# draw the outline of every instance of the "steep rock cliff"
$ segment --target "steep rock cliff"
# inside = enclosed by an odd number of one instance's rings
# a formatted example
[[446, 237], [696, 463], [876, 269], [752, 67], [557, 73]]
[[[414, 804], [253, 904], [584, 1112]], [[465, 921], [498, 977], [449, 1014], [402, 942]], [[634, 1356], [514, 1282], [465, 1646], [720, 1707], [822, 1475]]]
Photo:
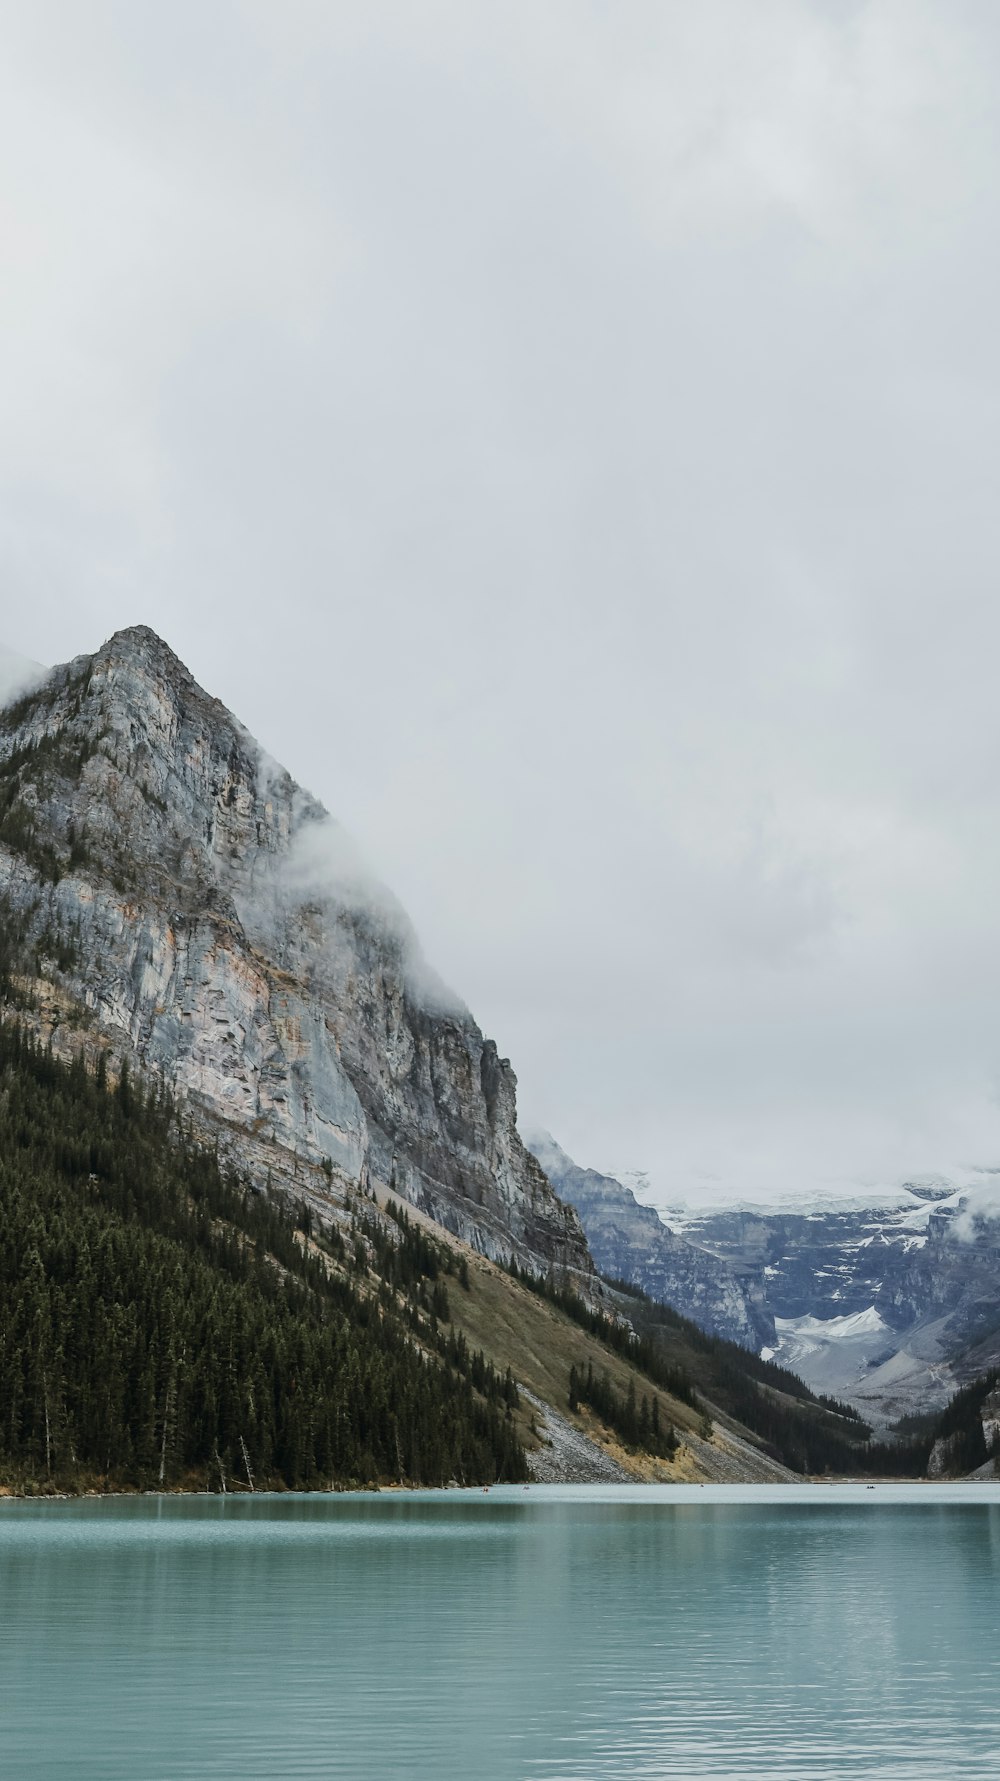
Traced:
[[203, 691], [169, 648], [148, 628], [118, 632], [100, 650], [53, 671], [39, 687], [0, 713], [0, 965], [59, 1045], [104, 1044], [170, 1082], [192, 1112], [253, 1170], [297, 1171], [338, 1191], [383, 1183], [489, 1254], [592, 1273], [592, 1264], [576, 1213], [561, 1203], [516, 1131], [515, 1075], [460, 1002], [433, 977], [400, 906], [359, 867], [342, 829], [259, 746], [232, 714]]

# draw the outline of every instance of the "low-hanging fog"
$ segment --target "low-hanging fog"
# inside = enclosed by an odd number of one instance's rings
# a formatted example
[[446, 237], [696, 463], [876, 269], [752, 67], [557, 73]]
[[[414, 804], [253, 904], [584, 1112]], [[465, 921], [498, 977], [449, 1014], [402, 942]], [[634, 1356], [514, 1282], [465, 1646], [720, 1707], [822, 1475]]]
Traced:
[[411, 915], [428, 956], [515, 1063], [524, 1110], [584, 1164], [649, 1170], [658, 1198], [847, 1186], [1000, 1163], [1000, 839], [996, 471], [1000, 16], [988, 0], [702, 0], [356, 4], [0, 3], [0, 639], [21, 656], [52, 663], [93, 647], [120, 625], [148, 622], [344, 825]]

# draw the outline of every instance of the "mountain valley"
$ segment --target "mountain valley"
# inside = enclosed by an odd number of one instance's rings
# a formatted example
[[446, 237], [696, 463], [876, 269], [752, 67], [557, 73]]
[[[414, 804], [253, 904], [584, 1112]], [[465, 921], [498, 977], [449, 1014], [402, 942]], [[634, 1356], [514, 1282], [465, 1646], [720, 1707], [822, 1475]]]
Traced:
[[[906, 1198], [888, 1213], [713, 1213], [672, 1228], [617, 1180], [579, 1167], [547, 1136], [521, 1142], [513, 1068], [424, 959], [406, 914], [363, 865], [342, 829], [146, 627], [135, 627], [49, 674], [15, 663], [18, 692], [0, 712], [0, 986], [6, 1108], [15, 1107], [0, 1171], [14, 1243], [7, 1286], [7, 1484], [26, 1488], [292, 1485], [490, 1477], [778, 1479], [796, 1472], [892, 1469], [892, 1452], [869, 1446], [866, 1419], [881, 1431], [895, 1415], [945, 1402], [955, 1384], [988, 1367], [996, 1227], [961, 1200]], [[132, 1433], [108, 1425], [97, 1372], [73, 1373], [87, 1320], [103, 1318], [95, 1257], [110, 1245], [122, 1254], [118, 1291], [134, 1320], [134, 1338], [102, 1337]], [[308, 1366], [317, 1412], [284, 1417], [295, 1306], [314, 1337]], [[333, 1334], [385, 1383], [379, 1425], [360, 1433], [372, 1388], [349, 1387], [326, 1353]], [[170, 1312], [142, 1285], [143, 1247], [191, 1281]], [[226, 1374], [209, 1365], [223, 1334], [244, 1320]], [[416, 1440], [410, 1400], [426, 1389], [434, 1427]], [[199, 1338], [190, 1306], [232, 1307]], [[210, 1219], [193, 1213], [185, 1178], [201, 1181]], [[905, 1464], [922, 1468], [931, 1446], [929, 1428]]]
[[801, 1376], [814, 1391], [847, 1400], [883, 1432], [901, 1418], [941, 1410], [958, 1388], [1000, 1362], [1000, 1201], [991, 1175], [974, 1173], [963, 1187], [939, 1181], [827, 1201], [804, 1194], [775, 1205], [668, 1206], [662, 1213], [641, 1202], [627, 1182], [579, 1168], [547, 1134], [532, 1134], [528, 1140], [560, 1194], [578, 1210], [600, 1272], [639, 1287], [652, 1298], [681, 1311], [707, 1333], [736, 1340]]

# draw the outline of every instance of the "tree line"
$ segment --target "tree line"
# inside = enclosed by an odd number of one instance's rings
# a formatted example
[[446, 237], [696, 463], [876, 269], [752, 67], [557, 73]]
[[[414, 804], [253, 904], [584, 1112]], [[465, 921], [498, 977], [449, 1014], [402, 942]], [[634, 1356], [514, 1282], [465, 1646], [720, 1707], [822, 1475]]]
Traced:
[[123, 1075], [113, 1089], [105, 1068], [62, 1063], [10, 1018], [0, 1025], [0, 1213], [6, 1238], [0, 1256], [0, 1476], [10, 1484], [50, 1486], [293, 1488], [395, 1481], [426, 1485], [522, 1478], [527, 1467], [513, 1418], [517, 1390], [455, 1340], [433, 1278], [442, 1265], [401, 1228], [401, 1249], [361, 1226], [353, 1234], [364, 1265], [335, 1228], [307, 1240], [303, 1219], [274, 1194], [254, 1191], [186, 1133], [171, 1098]]
[[647, 1336], [638, 1334], [623, 1320], [591, 1305], [565, 1281], [561, 1281], [552, 1274], [540, 1275], [518, 1265], [513, 1256], [507, 1264], [507, 1271], [530, 1291], [554, 1304], [589, 1334], [600, 1341], [674, 1397], [692, 1407], [699, 1407], [697, 1392], [690, 1376], [664, 1353], [662, 1346]]
[[678, 1442], [672, 1425], [662, 1418], [658, 1396], [644, 1394], [638, 1400], [634, 1380], [630, 1378], [627, 1393], [616, 1392], [607, 1372], [595, 1376], [592, 1361], [585, 1367], [570, 1366], [568, 1406], [575, 1413], [583, 1403], [591, 1408], [604, 1424], [615, 1432], [628, 1448], [642, 1450], [655, 1456], [669, 1459], [677, 1452]]
[[932, 1441], [929, 1435], [883, 1442], [871, 1441], [871, 1430], [854, 1409], [831, 1398], [817, 1398], [798, 1376], [724, 1338], [708, 1335], [678, 1312], [651, 1299], [641, 1288], [619, 1281], [613, 1283], [616, 1294], [628, 1303], [629, 1316], [652, 1343], [673, 1349], [688, 1368], [698, 1388], [719, 1409], [756, 1435], [764, 1450], [795, 1473], [808, 1475], [924, 1477]]
[[969, 1383], [958, 1391], [934, 1424], [926, 1439], [930, 1447], [939, 1439], [947, 1440], [948, 1446], [945, 1461], [949, 1475], [959, 1477], [966, 1475], [984, 1465], [989, 1458], [1000, 1456], [1000, 1444], [995, 1443], [988, 1449], [983, 1427], [982, 1406], [984, 1401], [1000, 1382], [1000, 1370], [994, 1370]]

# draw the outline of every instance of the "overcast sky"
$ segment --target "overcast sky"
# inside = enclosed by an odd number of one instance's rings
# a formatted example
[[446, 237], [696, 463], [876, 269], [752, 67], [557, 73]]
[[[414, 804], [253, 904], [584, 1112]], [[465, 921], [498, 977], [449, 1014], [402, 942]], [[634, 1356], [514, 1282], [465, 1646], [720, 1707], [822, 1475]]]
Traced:
[[911, 1172], [1000, 1163], [1000, 606], [997, 567], [1000, 11], [993, 0], [539, 0], [61, 4], [0, 5], [0, 640], [47, 663], [96, 647], [116, 627], [146, 621], [350, 829], [411, 912], [429, 955], [515, 1064], [524, 1108], [584, 1164], [650, 1170], [660, 1197], [894, 1181]]

